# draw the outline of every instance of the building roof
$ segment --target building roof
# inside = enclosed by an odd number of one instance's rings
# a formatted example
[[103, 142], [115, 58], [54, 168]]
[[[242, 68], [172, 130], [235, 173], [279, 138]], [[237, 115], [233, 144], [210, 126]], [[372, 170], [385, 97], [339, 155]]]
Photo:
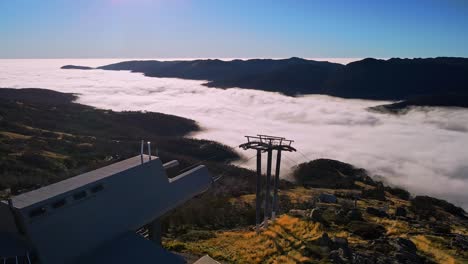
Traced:
[[210, 256], [206, 255], [204, 256], [195, 262], [193, 263], [196, 264], [220, 264], [219, 262], [211, 258]]
[[[120, 172], [124, 171], [136, 166], [141, 165], [141, 158], [139, 155], [132, 158], [112, 164], [108, 166], [101, 168], [64, 180], [38, 189], [33, 191], [18, 195], [12, 198], [13, 206], [19, 209], [25, 208], [32, 205], [69, 192], [86, 185], [91, 184]], [[148, 159], [148, 155], [144, 155], [144, 160]]]

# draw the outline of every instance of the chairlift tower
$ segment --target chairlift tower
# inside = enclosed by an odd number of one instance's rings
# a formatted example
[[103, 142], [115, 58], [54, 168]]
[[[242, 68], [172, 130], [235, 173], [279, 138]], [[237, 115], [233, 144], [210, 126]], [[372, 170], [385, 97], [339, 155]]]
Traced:
[[[295, 141], [282, 137], [263, 135], [259, 135], [255, 136], [246, 136], [247, 142], [238, 146], [244, 150], [253, 149], [257, 151], [257, 166], [256, 189], [256, 231], [259, 232], [259, 226], [261, 223], [261, 198], [260, 198], [262, 190], [261, 185], [261, 178], [262, 174], [261, 169], [262, 152], [267, 152], [267, 166], [266, 177], [265, 196], [264, 219], [264, 226], [267, 227], [269, 218], [274, 220], [278, 211], [278, 195], [279, 179], [281, 159], [281, 152], [284, 151], [292, 152], [297, 150], [290, 145]], [[273, 151], [277, 151], [276, 165], [275, 172], [273, 190], [273, 197], [270, 195], [271, 179], [272, 159]], [[272, 205], [270, 205], [270, 201], [272, 198]]]

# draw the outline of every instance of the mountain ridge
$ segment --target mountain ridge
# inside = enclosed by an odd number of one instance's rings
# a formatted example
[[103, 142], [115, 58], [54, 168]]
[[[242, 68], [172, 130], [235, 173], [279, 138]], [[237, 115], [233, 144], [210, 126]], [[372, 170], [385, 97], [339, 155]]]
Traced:
[[[197, 60], [189, 61], [159, 61], [155, 60], [143, 61], [127, 61], [101, 66], [95, 69], [110, 70], [125, 70], [142, 73], [146, 76], [153, 77], [176, 78], [199, 80], [206, 80], [205, 86], [221, 88], [242, 88], [278, 92], [291, 96], [311, 94], [323, 94], [345, 98], [369, 99], [374, 100], [403, 100], [413, 97], [420, 96], [452, 94], [463, 95], [468, 95], [468, 58], [448, 57], [401, 59], [402, 58], [381, 59], [367, 58], [344, 65], [337, 63], [310, 60], [293, 57], [288, 59], [258, 59], [223, 61], [218, 59]], [[86, 68], [82, 66], [68, 65], [61, 68]]]

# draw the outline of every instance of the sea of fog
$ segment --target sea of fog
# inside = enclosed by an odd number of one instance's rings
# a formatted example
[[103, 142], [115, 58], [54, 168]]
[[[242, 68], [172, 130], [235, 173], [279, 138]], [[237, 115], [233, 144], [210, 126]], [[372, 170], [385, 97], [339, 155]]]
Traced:
[[[275, 93], [242, 89], [219, 89], [202, 86], [203, 81], [145, 77], [137, 73], [96, 70], [85, 71], [60, 69], [61, 65], [70, 64], [92, 66], [104, 65], [123, 60], [96, 60], [63, 59], [59, 60], [0, 60], [0, 87], [21, 88], [44, 88], [79, 94], [79, 103], [112, 110], [142, 110], [166, 113], [195, 119], [204, 129], [192, 137], [215, 140], [234, 147], [245, 141], [243, 135], [267, 134], [283, 136], [295, 140], [294, 145], [300, 152], [284, 154], [282, 174], [285, 178], [291, 167], [308, 159], [329, 158], [341, 160], [367, 169], [373, 174], [382, 176], [388, 183], [405, 187], [415, 194], [426, 194], [445, 199], [468, 209], [468, 110], [457, 108], [415, 108], [405, 115], [399, 116], [369, 112], [366, 107], [387, 103], [380, 101], [352, 100], [319, 95], [313, 95], [294, 98]], [[254, 155], [253, 151], [238, 151], [247, 158]], [[244, 165], [253, 167], [253, 161]]]

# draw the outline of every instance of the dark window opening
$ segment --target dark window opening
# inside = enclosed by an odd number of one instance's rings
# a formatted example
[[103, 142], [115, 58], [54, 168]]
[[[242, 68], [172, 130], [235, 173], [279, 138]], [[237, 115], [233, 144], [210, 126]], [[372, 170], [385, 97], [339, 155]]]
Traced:
[[93, 187], [92, 186], [91, 191], [92, 193], [96, 193], [103, 190], [104, 188], [104, 186], [102, 185], [98, 185]]
[[56, 209], [61, 207], [65, 205], [66, 204], [66, 200], [64, 199], [57, 201], [52, 204], [52, 207]]
[[86, 191], [82, 191], [80, 192], [79, 192], [73, 195], [73, 198], [76, 200], [82, 199], [86, 197], [87, 196]]
[[39, 216], [45, 214], [46, 210], [46, 208], [44, 207], [39, 207], [41, 208], [37, 208], [30, 211], [29, 215], [31, 218]]

